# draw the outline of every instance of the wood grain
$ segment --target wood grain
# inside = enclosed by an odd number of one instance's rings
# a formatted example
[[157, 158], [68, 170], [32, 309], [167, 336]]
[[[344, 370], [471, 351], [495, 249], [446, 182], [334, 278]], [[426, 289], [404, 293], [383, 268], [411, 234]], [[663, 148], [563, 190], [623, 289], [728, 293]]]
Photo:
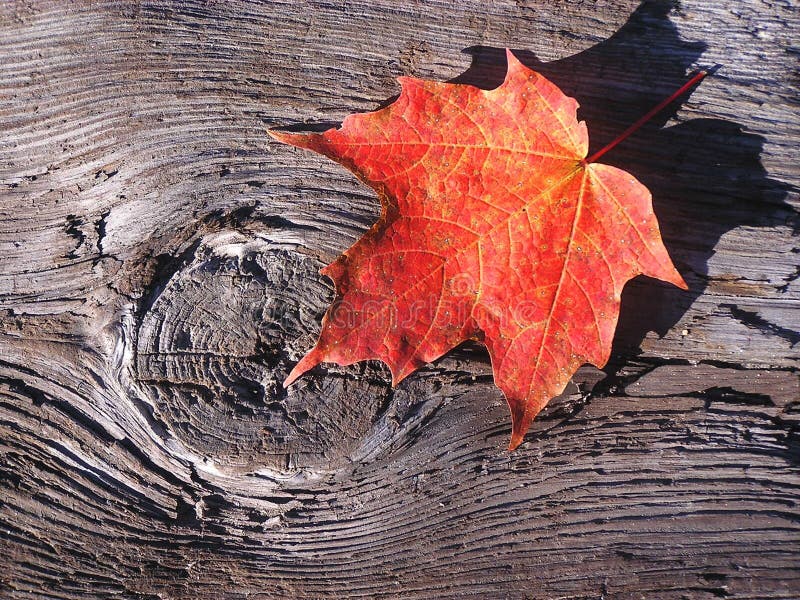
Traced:
[[[14, 599], [409, 598], [800, 598], [800, 448], [798, 187], [800, 183], [797, 40], [800, 17], [791, 2], [655, 1], [340, 2], [38, 2], [0, 4], [0, 583], [0, 596]], [[596, 149], [683, 82], [692, 68], [723, 65], [695, 91], [608, 155], [608, 161], [635, 174], [651, 189], [668, 248], [692, 290], [687, 293], [641, 278], [627, 287], [612, 362], [603, 370], [583, 367], [565, 394], [551, 403], [517, 452], [506, 453], [510, 419], [482, 348], [466, 345], [392, 389], [386, 368], [378, 364], [318, 368], [287, 392], [278, 383], [313, 342], [333, 289], [317, 272], [373, 223], [379, 206], [368, 189], [325, 159], [271, 143], [264, 130], [274, 126], [310, 127], [382, 105], [398, 92], [399, 74], [493, 87], [503, 75], [505, 46], [578, 98]]]

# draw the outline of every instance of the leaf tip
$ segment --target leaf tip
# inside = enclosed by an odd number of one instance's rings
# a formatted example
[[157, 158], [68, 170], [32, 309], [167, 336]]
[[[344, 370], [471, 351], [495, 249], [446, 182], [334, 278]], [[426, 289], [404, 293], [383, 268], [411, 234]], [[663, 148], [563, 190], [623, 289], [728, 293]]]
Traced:
[[286, 140], [287, 135], [286, 132], [281, 131], [274, 129], [269, 129], [265, 132], [271, 137], [279, 142], [288, 143]]
[[285, 389], [294, 383], [303, 373], [298, 372], [297, 365], [289, 374], [282, 383], [282, 387]]
[[425, 360], [412, 360], [407, 361], [401, 366], [391, 362], [384, 361], [389, 368], [391, 375], [391, 388], [395, 390], [400, 383], [415, 371], [425, 364]]
[[314, 151], [324, 153], [325, 139], [324, 134], [312, 132], [301, 132], [285, 131], [276, 129], [267, 130], [268, 135], [277, 141], [282, 143], [300, 148]]
[[303, 140], [304, 136], [300, 134], [272, 129], [266, 131], [270, 137], [279, 142], [284, 144], [301, 147], [304, 147]]
[[690, 290], [688, 285], [682, 276], [673, 265], [669, 265], [671, 266], [671, 272], [659, 277], [661, 279], [676, 286], [677, 287], [685, 291]]
[[541, 408], [541, 405], [531, 404], [525, 400], [516, 400], [511, 396], [507, 397], [512, 419], [512, 431], [508, 449], [509, 451], [513, 451], [522, 443], [527, 432], [534, 418]]
[[295, 366], [283, 382], [282, 385], [285, 390], [287, 388], [306, 372], [314, 367], [321, 362], [321, 361], [318, 355], [319, 353], [318, 348], [315, 347], [302, 358]]
[[403, 75], [396, 78], [396, 80], [400, 86], [400, 94], [392, 105], [387, 106], [383, 110], [388, 111], [389, 107], [398, 102], [402, 103], [400, 99], [408, 98], [410, 94], [413, 94], [413, 90], [417, 88], [424, 88], [426, 81], [410, 76]]
[[526, 68], [519, 60], [514, 54], [510, 48], [506, 48], [507, 70], [509, 74], [518, 70]]
[[524, 434], [517, 432], [513, 433], [508, 447], [508, 451], [511, 452], [515, 450], [522, 443], [524, 439]]
[[401, 87], [401, 89], [404, 89], [410, 85], [414, 85], [417, 81], [416, 79], [410, 76], [403, 75], [396, 78], [397, 81]]

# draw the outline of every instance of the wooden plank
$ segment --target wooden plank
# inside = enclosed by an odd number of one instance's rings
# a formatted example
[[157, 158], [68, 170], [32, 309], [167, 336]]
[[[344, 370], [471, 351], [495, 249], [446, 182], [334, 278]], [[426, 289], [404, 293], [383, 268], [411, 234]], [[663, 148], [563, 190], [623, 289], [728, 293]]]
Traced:
[[[0, 4], [0, 566], [0, 596], [12, 598], [463, 598], [795, 598], [800, 596], [798, 377], [800, 118], [796, 109], [797, 12], [791, 2], [610, 1], [252, 2], [41, 2]], [[350, 112], [374, 109], [396, 94], [399, 74], [493, 86], [503, 77], [505, 46], [578, 98], [596, 148], [681, 84], [694, 66], [723, 65], [688, 98], [608, 155], [609, 162], [634, 173], [651, 188], [668, 247], [691, 288], [688, 293], [641, 278], [627, 287], [612, 362], [603, 370], [582, 368], [565, 394], [547, 408], [518, 452], [506, 453], [510, 419], [482, 348], [465, 346], [391, 389], [386, 369], [376, 364], [319, 368], [287, 392], [279, 382], [312, 342], [333, 289], [316, 271], [361, 235], [378, 214], [371, 192], [324, 159], [271, 143], [264, 130], [279, 125], [338, 121]]]

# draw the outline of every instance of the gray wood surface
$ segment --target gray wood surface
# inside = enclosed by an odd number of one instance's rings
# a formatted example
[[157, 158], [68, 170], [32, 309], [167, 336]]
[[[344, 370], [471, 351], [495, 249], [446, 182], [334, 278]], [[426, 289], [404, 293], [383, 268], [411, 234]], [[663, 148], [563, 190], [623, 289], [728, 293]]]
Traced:
[[[0, 3], [0, 597], [18, 599], [463, 598], [800, 598], [800, 390], [798, 382], [800, 323], [798, 40], [800, 13], [792, 0], [575, 1], [281, 2], [79, 2], [18, 0]], [[688, 293], [642, 278], [628, 285], [611, 363], [603, 370], [583, 367], [563, 396], [551, 402], [516, 453], [505, 452], [511, 422], [481, 347], [464, 346], [391, 390], [387, 369], [378, 364], [318, 368], [286, 392], [279, 384], [296, 360], [311, 346], [333, 289], [317, 271], [357, 238], [377, 216], [378, 204], [370, 191], [329, 160], [270, 142], [268, 127], [336, 122], [351, 112], [372, 110], [396, 95], [398, 74], [494, 86], [503, 78], [505, 46], [577, 98], [597, 149], [702, 66], [723, 65], [717, 74], [606, 157], [650, 186], [667, 245], [691, 289]]]

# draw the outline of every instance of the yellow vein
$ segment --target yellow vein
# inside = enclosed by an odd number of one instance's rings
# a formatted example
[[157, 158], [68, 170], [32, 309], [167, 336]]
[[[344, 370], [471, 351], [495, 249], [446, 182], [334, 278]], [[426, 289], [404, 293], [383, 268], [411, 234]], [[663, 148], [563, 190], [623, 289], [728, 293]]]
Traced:
[[538, 373], [540, 363], [545, 346], [550, 327], [563, 285], [564, 280], [579, 222], [588, 173], [584, 170], [572, 225], [567, 247], [567, 251], [558, 283], [556, 288], [548, 315], [545, 321], [545, 325], [536, 359], [534, 365], [534, 369], [525, 397], [529, 396], [533, 387], [534, 382]]

